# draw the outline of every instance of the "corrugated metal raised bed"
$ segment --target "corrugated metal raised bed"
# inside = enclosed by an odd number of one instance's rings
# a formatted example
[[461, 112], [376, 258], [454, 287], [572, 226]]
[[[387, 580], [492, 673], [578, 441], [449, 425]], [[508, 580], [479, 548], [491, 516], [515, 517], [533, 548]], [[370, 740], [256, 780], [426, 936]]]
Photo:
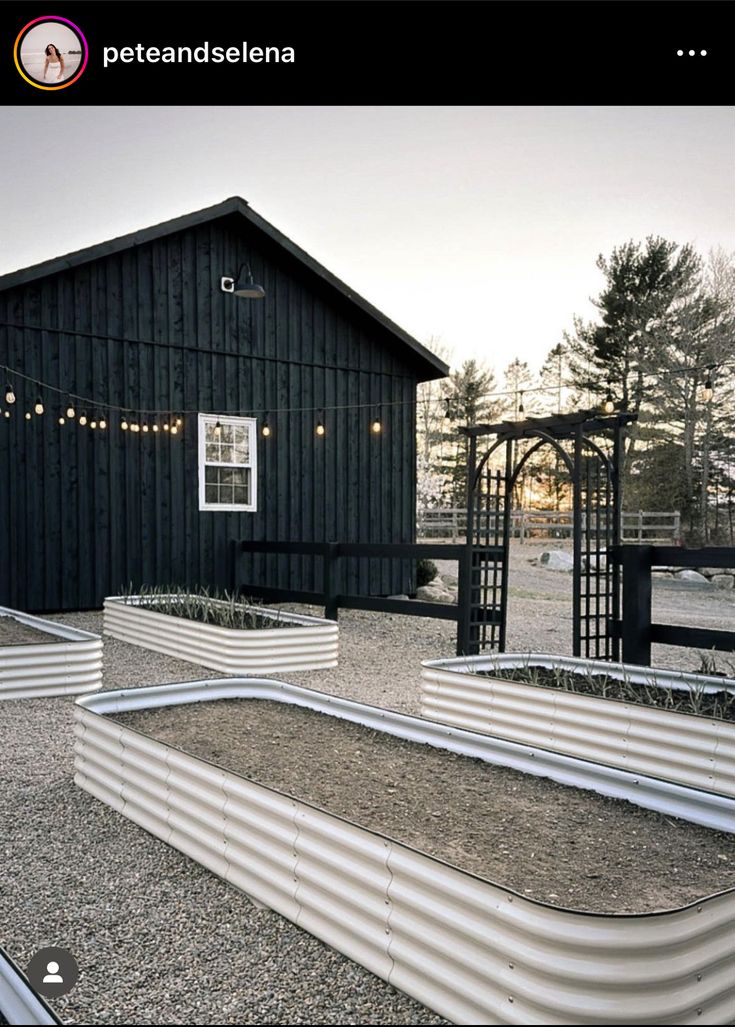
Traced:
[[[200, 682], [106, 693], [76, 701], [76, 783], [138, 824], [433, 1009], [457, 1023], [636, 1024], [640, 1023], [723, 1024], [735, 1019], [735, 890], [729, 890], [683, 908], [641, 916], [582, 913], [536, 902], [272, 788], [268, 788], [107, 718], [105, 714], [226, 698], [262, 698], [297, 704], [415, 741], [544, 774], [583, 775], [586, 767], [581, 761], [273, 681], [254, 679]], [[735, 830], [735, 802], [718, 798], [723, 817]], [[634, 792], [632, 776], [610, 769], [610, 780]], [[665, 794], [692, 791], [668, 785]], [[591, 772], [600, 776], [606, 770], [598, 765]]]
[[339, 629], [336, 622], [322, 618], [273, 610], [262, 607], [248, 607], [262, 617], [271, 616], [290, 626], [282, 628], [236, 629], [209, 624], [142, 608], [140, 596], [107, 597], [104, 602], [104, 633], [129, 643], [150, 649], [228, 674], [269, 673], [332, 668], [337, 665]]
[[422, 662], [421, 714], [431, 719], [604, 764], [729, 797], [735, 797], [735, 723], [606, 698], [580, 694], [493, 677], [491, 670], [532, 667], [556, 668], [581, 673], [604, 674], [653, 687], [718, 691], [735, 688], [735, 680], [575, 658], [535, 654], [499, 654]]
[[90, 692], [100, 688], [102, 680], [102, 640], [98, 635], [0, 606], [0, 617], [8, 617], [18, 624], [52, 640], [26, 644], [0, 645], [0, 699], [30, 698]]

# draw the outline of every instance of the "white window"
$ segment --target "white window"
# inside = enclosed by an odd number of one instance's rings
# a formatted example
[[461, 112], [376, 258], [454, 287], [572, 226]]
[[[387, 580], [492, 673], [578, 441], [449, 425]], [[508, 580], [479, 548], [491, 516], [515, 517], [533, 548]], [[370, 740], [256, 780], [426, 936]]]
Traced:
[[256, 419], [213, 414], [199, 414], [199, 510], [240, 511], [255, 511], [257, 507], [256, 484], [257, 480]]

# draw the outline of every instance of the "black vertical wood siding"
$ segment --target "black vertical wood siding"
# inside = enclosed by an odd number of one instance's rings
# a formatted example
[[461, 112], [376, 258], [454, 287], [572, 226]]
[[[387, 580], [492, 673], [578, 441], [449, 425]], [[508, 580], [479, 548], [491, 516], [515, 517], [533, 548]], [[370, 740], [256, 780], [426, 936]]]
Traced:
[[[67, 397], [43, 393], [46, 413], [27, 422], [22, 415], [36, 400], [32, 386], [13, 381], [18, 400], [10, 419], [0, 417], [0, 605], [35, 611], [93, 608], [125, 586], [175, 583], [227, 588], [232, 584], [231, 543], [234, 539], [412, 542], [415, 532], [415, 356], [396, 339], [252, 226], [225, 217], [0, 293], [0, 320], [19, 327], [0, 325], [0, 362], [69, 391], [128, 408], [134, 414], [142, 408], [244, 414], [269, 410], [270, 439], [258, 435], [258, 510], [254, 513], [199, 512], [197, 415], [188, 412], [180, 435], [123, 432], [114, 413], [105, 432], [56, 423]], [[306, 589], [320, 586], [318, 561], [252, 555], [243, 572], [254, 583]], [[351, 591], [396, 592], [406, 589], [408, 568], [356, 562], [347, 567], [342, 585]], [[220, 275], [234, 274], [242, 261], [250, 262], [255, 279], [265, 285], [266, 299], [254, 302], [221, 293]], [[326, 437], [317, 439], [313, 430], [322, 408], [368, 403], [361, 409], [325, 409]], [[370, 432], [370, 423], [379, 410], [384, 427], [379, 437]], [[314, 412], [277, 413], [279, 407], [315, 407]], [[102, 411], [85, 408], [88, 419]]]

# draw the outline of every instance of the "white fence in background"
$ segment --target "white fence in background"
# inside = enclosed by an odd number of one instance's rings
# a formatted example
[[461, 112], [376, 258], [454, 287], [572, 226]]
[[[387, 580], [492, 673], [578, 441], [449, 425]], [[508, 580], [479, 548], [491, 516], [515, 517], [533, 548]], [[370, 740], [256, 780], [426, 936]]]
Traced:
[[[622, 541], [626, 543], [673, 543], [680, 537], [681, 521], [680, 511], [661, 512], [657, 511], [629, 511], [622, 514]], [[531, 537], [571, 538], [573, 527], [573, 511], [559, 511], [528, 509], [521, 508], [512, 512], [512, 537], [517, 538], [522, 542]], [[436, 538], [449, 539], [456, 542], [466, 536], [466, 508], [438, 508], [419, 511], [417, 521], [417, 534], [420, 539]], [[495, 512], [480, 513], [482, 530], [488, 529], [492, 538], [495, 531]], [[600, 532], [604, 533], [605, 519], [603, 514], [600, 519]], [[583, 532], [586, 530], [586, 513], [582, 513]]]

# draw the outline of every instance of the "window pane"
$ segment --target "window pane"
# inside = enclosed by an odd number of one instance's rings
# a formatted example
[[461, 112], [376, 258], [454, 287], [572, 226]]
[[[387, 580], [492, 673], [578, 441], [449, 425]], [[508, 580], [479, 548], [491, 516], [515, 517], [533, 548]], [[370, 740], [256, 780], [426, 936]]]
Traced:
[[208, 503], [214, 503], [218, 502], [218, 489], [216, 485], [207, 484], [205, 488], [205, 501]]
[[241, 468], [221, 467], [219, 471], [221, 483], [229, 485], [240, 485], [244, 483], [245, 479], [245, 469]]
[[229, 443], [231, 444], [234, 440], [234, 429], [232, 425], [227, 424], [223, 424], [221, 428], [221, 434], [220, 438], [223, 443]]
[[249, 439], [241, 439], [235, 443], [234, 450], [234, 462], [244, 464], [249, 463]]

